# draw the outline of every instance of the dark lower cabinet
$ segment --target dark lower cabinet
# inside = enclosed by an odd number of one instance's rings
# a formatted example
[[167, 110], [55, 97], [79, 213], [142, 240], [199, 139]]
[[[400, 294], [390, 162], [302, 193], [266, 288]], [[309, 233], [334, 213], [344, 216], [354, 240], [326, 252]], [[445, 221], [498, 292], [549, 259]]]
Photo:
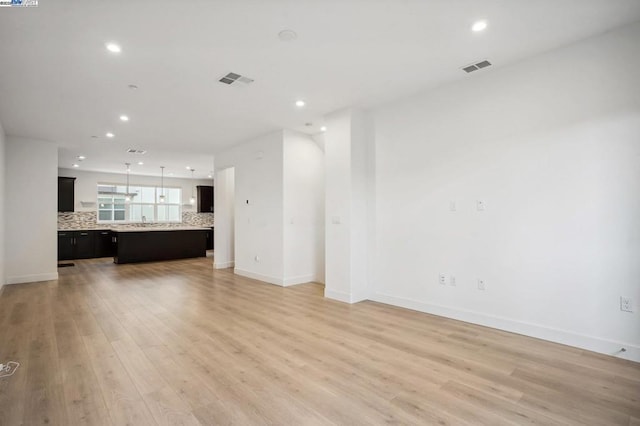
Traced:
[[211, 230], [207, 232], [207, 244], [206, 249], [209, 250], [213, 250], [214, 248], [214, 230], [212, 227]]
[[208, 231], [204, 229], [194, 229], [190, 230], [160, 230], [138, 231], [113, 231], [116, 242], [114, 246], [115, 253], [114, 262], [118, 264], [190, 258], [206, 256], [206, 236]]
[[111, 242], [111, 232], [103, 230], [87, 230], [85, 231], [58, 231], [58, 260], [89, 259], [87, 258], [106, 257], [113, 256], [113, 246]]
[[110, 231], [95, 231], [94, 237], [95, 249], [94, 257], [110, 257], [114, 256], [114, 252], [112, 240], [112, 236]]
[[71, 231], [66, 232], [58, 232], [58, 260], [69, 260], [74, 259], [74, 236], [75, 232]]
[[94, 231], [75, 231], [75, 259], [85, 259], [94, 257]]

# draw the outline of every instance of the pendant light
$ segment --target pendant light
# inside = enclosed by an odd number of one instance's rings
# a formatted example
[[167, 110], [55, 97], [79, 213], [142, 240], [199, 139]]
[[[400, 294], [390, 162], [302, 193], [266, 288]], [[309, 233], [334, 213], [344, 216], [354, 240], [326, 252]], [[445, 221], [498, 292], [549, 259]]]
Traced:
[[164, 170], [165, 166], [160, 166], [161, 170], [161, 194], [159, 197], [159, 201], [160, 203], [164, 203], [165, 202], [165, 198], [164, 191], [163, 182]]
[[191, 168], [192, 179], [191, 192], [190, 204], [195, 204], [196, 198], [195, 200], [193, 180], [194, 178], [194, 173], [195, 169]]
[[130, 202], [132, 197], [131, 196], [129, 188], [129, 181], [130, 167], [130, 163], [125, 163], [126, 167], [126, 185], [125, 202], [128, 203]]

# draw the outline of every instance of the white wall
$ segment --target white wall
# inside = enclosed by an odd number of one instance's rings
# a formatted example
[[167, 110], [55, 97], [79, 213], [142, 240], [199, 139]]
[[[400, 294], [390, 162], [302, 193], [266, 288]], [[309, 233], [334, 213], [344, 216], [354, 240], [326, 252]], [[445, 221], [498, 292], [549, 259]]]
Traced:
[[374, 195], [369, 190], [373, 185], [374, 177], [371, 134], [369, 118], [364, 112], [356, 109], [346, 109], [328, 115], [325, 119], [328, 129], [324, 136], [326, 184], [326, 266], [325, 297], [352, 303], [370, 298], [369, 276], [370, 272], [371, 243], [374, 239], [375, 229], [370, 222], [372, 206], [369, 199]]
[[5, 209], [5, 273], [9, 284], [57, 279], [57, 163], [58, 149], [55, 143], [8, 136], [6, 146], [6, 184], [4, 201]]
[[[76, 177], [75, 184], [75, 211], [79, 212], [84, 211], [96, 211], [96, 205], [91, 205], [83, 206], [82, 202], [91, 202], [96, 203], [97, 199], [97, 183], [104, 183], [126, 184], [126, 174], [85, 171], [78, 169], [67, 169], [61, 168], [57, 170], [59, 176], [68, 177]], [[182, 188], [182, 195], [183, 211], [197, 211], [197, 202], [192, 206], [188, 205], [191, 197], [192, 191], [197, 200], [197, 190], [194, 186], [201, 185], [213, 186], [213, 180], [174, 178], [164, 176], [164, 187]], [[155, 185], [160, 186], [160, 176], [146, 176], [130, 174], [129, 179], [130, 186], [139, 185]]]
[[5, 211], [6, 207], [5, 188], [5, 183], [6, 179], [5, 172], [5, 156], [6, 138], [1, 122], [0, 124], [0, 290], [5, 283], [6, 278], [5, 271]]
[[[235, 249], [234, 260], [236, 273], [276, 284], [282, 284], [284, 275], [283, 236], [283, 131], [278, 131], [242, 144], [215, 156], [215, 170], [223, 170], [233, 166], [235, 170]], [[216, 231], [215, 241], [216, 251], [219, 244], [225, 244]]]
[[235, 248], [235, 222], [234, 218], [235, 200], [235, 168], [231, 167], [216, 172], [216, 185], [214, 189], [215, 203], [214, 201], [215, 219], [216, 227], [214, 235], [214, 245], [215, 249], [214, 264], [214, 268], [219, 269], [229, 268], [234, 266]]
[[[215, 265], [220, 268], [235, 265], [235, 273], [275, 284], [284, 286], [322, 279], [322, 244], [323, 162], [321, 149], [310, 137], [291, 131], [278, 131], [247, 142], [215, 155], [216, 179], [225, 181], [226, 185], [216, 190], [216, 230], [215, 237], [216, 255]], [[231, 247], [235, 248], [233, 259], [226, 251]], [[228, 205], [231, 201], [235, 202], [233, 208]]]
[[[377, 235], [375, 300], [522, 333], [610, 354], [625, 346], [628, 351], [623, 356], [640, 361], [640, 176], [640, 25], [635, 25], [506, 67], [474, 73], [462, 82], [375, 110], [376, 166], [376, 229]], [[620, 295], [634, 298], [635, 313], [620, 312]], [[438, 284], [438, 273], [456, 276], [456, 286]], [[476, 200], [485, 201], [486, 211], [476, 211]], [[478, 278], [486, 280], [486, 291], [477, 290]], [[457, 211], [450, 211], [450, 201], [456, 201]]]
[[324, 282], [324, 154], [318, 145], [310, 136], [288, 130], [284, 132], [283, 149], [283, 182], [284, 188], [283, 192], [284, 264], [284, 284], [295, 284], [313, 281]]

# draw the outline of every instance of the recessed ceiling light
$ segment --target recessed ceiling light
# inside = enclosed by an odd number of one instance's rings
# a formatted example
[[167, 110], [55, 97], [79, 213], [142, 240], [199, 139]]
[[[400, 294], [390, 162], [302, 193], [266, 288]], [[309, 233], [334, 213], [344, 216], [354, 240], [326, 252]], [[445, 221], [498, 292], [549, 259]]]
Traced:
[[191, 170], [191, 167], [190, 166], [186, 166], [186, 167], [187, 170]]
[[212, 175], [208, 175], [208, 178], [212, 178]]
[[141, 165], [143, 165], [145, 164], [141, 161], [136, 164], [143, 166]]
[[77, 164], [73, 164], [74, 169], [75, 168], [78, 168], [80, 166]]
[[297, 100], [295, 103], [296, 106], [299, 107], [303, 107], [305, 106], [305, 102], [302, 100]]
[[129, 121], [129, 117], [126, 115], [122, 115], [119, 117], [121, 121], [125, 122]]
[[86, 157], [82, 155], [81, 155], [77, 157], [79, 161], [80, 160], [81, 161], [86, 159]]
[[297, 39], [297, 34], [294, 30], [287, 29], [280, 31], [278, 34], [279, 39], [282, 41], [288, 42], [289, 41], [293, 41]]
[[480, 21], [476, 21], [471, 27], [472, 31], [477, 32], [479, 32], [485, 30], [487, 27], [488, 26], [487, 21], [481, 20]]
[[325, 126], [323, 126], [320, 128], [321, 132], [325, 132], [327, 131], [327, 127]]
[[112, 134], [114, 133], [108, 132], [104, 135], [108, 138], [112, 138], [116, 135]]
[[120, 53], [121, 51], [122, 50], [120, 45], [110, 42], [112, 43], [107, 43], [106, 46], [107, 50], [108, 50], [113, 53]]

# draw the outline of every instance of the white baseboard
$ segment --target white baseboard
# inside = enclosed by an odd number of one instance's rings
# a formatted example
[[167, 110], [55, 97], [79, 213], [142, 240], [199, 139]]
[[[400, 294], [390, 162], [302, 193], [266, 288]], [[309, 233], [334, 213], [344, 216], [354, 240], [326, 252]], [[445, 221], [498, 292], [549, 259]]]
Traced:
[[324, 297], [346, 303], [352, 303], [351, 299], [351, 295], [348, 293], [334, 290], [330, 290], [325, 287], [324, 296]]
[[315, 276], [313, 275], [304, 275], [300, 276], [296, 276], [287, 278], [284, 279], [283, 284], [285, 286], [290, 286], [294, 285], [307, 283], [316, 281], [315, 280]]
[[274, 277], [256, 273], [237, 268], [235, 268], [233, 273], [243, 276], [265, 282], [267, 283], [285, 287], [300, 284], [306, 283], [314, 281], [315, 275], [307, 275], [284, 278]]
[[234, 267], [235, 263], [234, 261], [220, 262], [215, 262], [215, 259], [214, 262], [214, 269], [224, 269]]
[[237, 268], [234, 268], [234, 272], [235, 274], [243, 276], [254, 279], [268, 283], [280, 286], [284, 286], [284, 282], [282, 278], [268, 276], [248, 271]]
[[369, 300], [371, 298], [364, 294], [350, 293], [333, 290], [327, 289], [325, 285], [324, 297], [332, 299], [351, 304], [354, 304], [365, 300]]
[[59, 279], [58, 278], [58, 273], [57, 272], [53, 273], [35, 274], [30, 275], [16, 276], [12, 277], [8, 277], [5, 284], [16, 284], [36, 282], [55, 280]]
[[[426, 303], [414, 300], [374, 292], [370, 300], [458, 320], [511, 332], [596, 352], [630, 360], [640, 362], [640, 346], [623, 342], [616, 341], [580, 334], [565, 330], [510, 319], [477, 312]], [[626, 352], [619, 352], [622, 347], [626, 348]], [[324, 297], [332, 297], [327, 295], [327, 290]]]

